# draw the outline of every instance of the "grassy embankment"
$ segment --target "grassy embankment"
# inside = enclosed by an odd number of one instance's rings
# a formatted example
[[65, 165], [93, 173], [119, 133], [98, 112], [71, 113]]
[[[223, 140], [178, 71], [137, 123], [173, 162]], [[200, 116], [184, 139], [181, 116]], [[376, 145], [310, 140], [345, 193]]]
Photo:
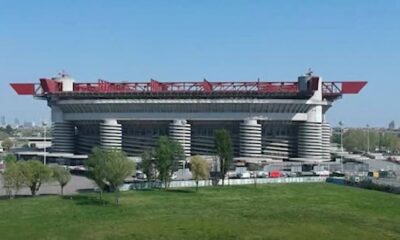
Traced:
[[58, 196], [51, 196], [0, 201], [0, 239], [137, 239], [311, 239], [400, 239], [400, 196], [392, 194], [327, 184], [289, 184], [281, 185], [250, 186], [201, 188], [197, 194], [191, 189], [165, 191], [139, 191], [123, 193], [120, 207], [112, 204], [112, 195], [105, 194], [110, 203], [105, 205], [97, 201], [97, 194], [87, 194], [62, 198]]

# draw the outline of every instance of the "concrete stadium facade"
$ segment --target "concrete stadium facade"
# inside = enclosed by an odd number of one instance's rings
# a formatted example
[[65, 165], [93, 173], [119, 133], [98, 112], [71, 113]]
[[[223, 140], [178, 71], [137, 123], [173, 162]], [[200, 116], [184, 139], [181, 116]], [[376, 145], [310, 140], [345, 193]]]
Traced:
[[319, 76], [303, 75], [294, 82], [222, 82], [214, 83], [206, 81], [197, 82], [164, 83], [153, 80], [147, 83], [111, 83], [101, 80], [97, 83], [77, 83], [67, 75], [49, 79], [41, 79], [40, 85], [11, 84], [18, 94], [28, 94], [47, 101], [51, 111], [53, 134], [53, 144], [52, 151], [57, 153], [88, 154], [94, 146], [121, 149], [133, 156], [139, 156], [144, 150], [153, 148], [159, 136], [166, 135], [182, 144], [186, 157], [193, 155], [215, 155], [214, 142], [214, 131], [223, 128], [230, 132], [234, 149], [234, 156], [241, 158], [322, 162], [331, 160], [330, 153], [330, 143], [331, 129], [326, 120], [325, 114], [335, 101], [348, 93], [357, 93], [365, 86], [366, 82], [323, 82]]

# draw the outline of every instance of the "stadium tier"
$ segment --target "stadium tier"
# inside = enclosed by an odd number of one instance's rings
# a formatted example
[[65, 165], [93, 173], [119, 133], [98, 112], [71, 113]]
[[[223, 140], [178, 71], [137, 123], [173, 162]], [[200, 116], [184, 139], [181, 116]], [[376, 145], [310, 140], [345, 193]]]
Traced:
[[49, 79], [41, 78], [39, 83], [12, 83], [12, 87], [19, 95], [32, 95], [36, 98], [46, 100], [51, 109], [53, 146], [51, 151], [57, 153], [88, 154], [94, 146], [122, 149], [132, 156], [138, 156], [145, 150], [154, 147], [159, 136], [166, 135], [182, 144], [186, 156], [197, 155], [215, 155], [214, 132], [218, 129], [227, 129], [231, 134], [235, 157], [282, 160], [322, 162], [330, 160], [330, 143], [331, 129], [325, 118], [326, 113], [333, 103], [345, 94], [358, 94], [367, 83], [363, 81], [325, 82], [319, 77], [308, 74], [299, 77], [295, 82], [266, 82], [262, 81], [244, 82], [210, 82], [206, 80], [197, 82], [162, 82], [154, 80], [147, 82], [123, 82], [117, 83], [100, 80], [96, 83], [78, 83], [67, 75], [63, 74], [58, 77]]

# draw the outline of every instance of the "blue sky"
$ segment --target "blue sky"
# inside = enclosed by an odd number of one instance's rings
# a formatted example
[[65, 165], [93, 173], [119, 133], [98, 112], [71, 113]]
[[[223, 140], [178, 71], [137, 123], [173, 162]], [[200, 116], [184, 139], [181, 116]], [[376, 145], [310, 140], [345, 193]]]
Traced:
[[360, 95], [346, 96], [334, 105], [328, 115], [328, 121], [335, 125], [341, 120], [348, 126], [386, 126], [392, 119], [400, 123], [400, 112], [397, 107], [400, 85], [398, 78], [400, 71], [400, 1], [233, 1], [150, 1], [4, 1], [0, 0], [0, 115], [6, 115], [9, 121], [18, 116], [20, 121], [50, 119], [50, 112], [45, 102], [26, 97], [17, 96], [7, 84], [11, 82], [36, 82], [41, 77], [52, 77], [63, 69], [79, 81], [95, 81], [100, 78], [112, 81], [146, 81], [151, 78], [167, 81], [183, 81], [207, 79], [211, 81], [226, 80], [238, 81], [247, 80], [294, 80], [310, 67], [326, 80], [368, 80], [369, 84]]

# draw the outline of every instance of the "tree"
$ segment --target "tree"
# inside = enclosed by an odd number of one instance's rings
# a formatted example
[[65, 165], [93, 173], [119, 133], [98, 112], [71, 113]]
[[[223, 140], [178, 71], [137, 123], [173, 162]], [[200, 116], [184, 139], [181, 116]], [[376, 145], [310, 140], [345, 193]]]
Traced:
[[91, 154], [86, 162], [86, 166], [88, 171], [87, 174], [88, 178], [92, 179], [96, 184], [99, 188], [99, 197], [102, 202], [102, 196], [105, 189], [107, 185], [105, 181], [106, 175], [105, 163], [106, 159], [106, 150], [96, 147], [92, 150], [92, 154]]
[[12, 134], [14, 131], [14, 129], [9, 125], [7, 125], [5, 129], [5, 131], [8, 135], [12, 135]]
[[215, 132], [215, 142], [216, 152], [219, 157], [220, 165], [220, 173], [222, 180], [222, 184], [224, 187], [224, 182], [225, 176], [229, 168], [233, 158], [233, 154], [232, 143], [231, 138], [229, 132], [225, 129], [220, 129]]
[[[8, 160], [7, 162], [6, 160], [6, 169], [3, 175], [3, 184], [10, 199], [13, 198], [24, 185], [25, 183], [25, 178], [22, 172], [21, 163], [17, 163], [17, 162], [12, 160]], [[13, 192], [14, 189], [14, 194]]]
[[110, 188], [115, 194], [115, 203], [119, 205], [119, 187], [123, 184], [125, 179], [129, 176], [134, 174], [135, 167], [135, 163], [128, 159], [127, 155], [123, 152], [119, 150], [111, 149], [105, 149], [95, 148], [92, 155], [89, 158], [87, 162], [88, 170], [89, 177], [94, 180], [100, 189], [100, 198], [102, 198], [102, 192], [108, 184]]
[[71, 175], [69, 171], [69, 170], [64, 167], [60, 166], [54, 166], [53, 168], [52, 166], [53, 174], [53, 178], [59, 183], [61, 190], [61, 196], [63, 196], [64, 190], [64, 188], [68, 183], [71, 179]]
[[36, 160], [28, 160], [30, 161], [22, 162], [20, 166], [22, 173], [24, 177], [25, 186], [26, 185], [30, 188], [32, 195], [32, 196], [36, 196], [37, 191], [38, 191], [43, 183], [50, 181], [52, 176], [52, 172], [51, 168], [47, 166]]
[[153, 157], [154, 154], [150, 151], [147, 150], [142, 153], [141, 158], [142, 158], [141, 167], [143, 169], [143, 173], [146, 174], [148, 182], [154, 179], [156, 174], [155, 171], [155, 167]]
[[0, 130], [0, 140], [2, 140], [6, 139], [10, 137], [4, 130], [2, 127]]
[[5, 164], [10, 163], [12, 162], [15, 163], [17, 160], [16, 156], [13, 154], [7, 154], [5, 158], [4, 157], [4, 161], [7, 163]]
[[155, 166], [159, 173], [159, 178], [164, 184], [165, 189], [167, 189], [172, 176], [173, 172], [177, 170], [178, 164], [178, 160], [184, 158], [183, 149], [181, 145], [178, 142], [170, 140], [167, 136], [161, 136], [158, 140], [156, 145], [154, 159], [155, 157]]
[[369, 142], [369, 147], [372, 152], [376, 149], [382, 150], [398, 151], [400, 146], [400, 138], [396, 134], [392, 133], [385, 132], [381, 132], [378, 130], [371, 129], [367, 130], [357, 129], [350, 129], [344, 133], [344, 148], [350, 152], [361, 151], [368, 151], [368, 140]]
[[191, 167], [192, 177], [195, 181], [196, 183], [196, 193], [198, 190], [198, 184], [199, 180], [205, 180], [208, 178], [210, 170], [210, 166], [209, 164], [203, 157], [199, 156], [194, 156], [193, 158], [192, 156], [190, 163]]
[[14, 145], [13, 141], [11, 139], [7, 138], [4, 140], [3, 139], [2, 146], [6, 151], [9, 151]]
[[127, 155], [123, 152], [118, 150], [107, 150], [109, 157], [105, 164], [106, 171], [105, 180], [109, 183], [112, 190], [115, 194], [115, 202], [118, 206], [119, 202], [119, 187], [123, 184], [125, 179], [130, 176], [134, 174], [135, 167], [135, 163], [128, 159]]

